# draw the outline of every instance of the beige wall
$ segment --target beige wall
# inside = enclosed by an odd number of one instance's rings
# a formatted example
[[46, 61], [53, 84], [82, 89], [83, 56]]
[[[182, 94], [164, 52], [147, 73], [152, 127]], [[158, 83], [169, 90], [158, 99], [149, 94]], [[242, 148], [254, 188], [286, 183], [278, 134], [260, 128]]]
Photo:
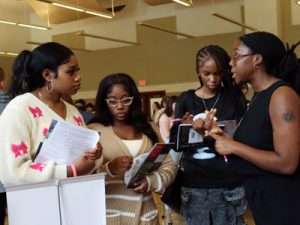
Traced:
[[[159, 31], [146, 28], [135, 24], [135, 27], [130, 27], [130, 31], [136, 31], [136, 40], [140, 45], [118, 47], [91, 52], [75, 52], [79, 60], [81, 69], [82, 83], [82, 89], [75, 98], [94, 98], [100, 80], [106, 75], [117, 72], [124, 72], [132, 75], [136, 82], [143, 79], [147, 81], [146, 87], [140, 87], [140, 91], [166, 90], [167, 93], [178, 93], [189, 88], [196, 88], [198, 84], [195, 74], [195, 56], [199, 48], [209, 44], [217, 44], [223, 47], [230, 52], [234, 41], [242, 32], [235, 31], [237, 26], [228, 28], [233, 32], [221, 33], [216, 33], [213, 35], [202, 35], [196, 38], [190, 39], [184, 38]], [[188, 14], [187, 10], [184, 11], [178, 16], [170, 15], [164, 18], [156, 19], [149, 18], [149, 22], [156, 24], [156, 25], [192, 34], [202, 33], [199, 31], [206, 30], [206, 27], [202, 27], [200, 21]], [[280, 12], [276, 16], [280, 16], [282, 27], [277, 30], [282, 30], [282, 39], [290, 43], [294, 43], [300, 39], [300, 25], [292, 25], [291, 18], [291, 6], [289, 0], [278, 0]], [[192, 29], [184, 28], [182, 20], [177, 19], [179, 16], [183, 19], [184, 15], [188, 16], [193, 21], [193, 25], [199, 24], [198, 28], [193, 31]], [[13, 58], [0, 56], [0, 66], [4, 67], [6, 73], [10, 74], [10, 69]], [[88, 46], [97, 48], [97, 39], [91, 43], [87, 43]], [[214, 23], [226, 24], [227, 22], [214, 18]], [[130, 40], [129, 38], [117, 35], [116, 38]], [[215, 11], [223, 12], [218, 6]], [[230, 12], [228, 6], [224, 12]], [[31, 34], [36, 36], [39, 35], [35, 32]], [[202, 7], [209, 8], [209, 4]], [[56, 31], [52, 35], [60, 33]], [[300, 55], [300, 50], [297, 49], [298, 54]], [[74, 23], [69, 24], [75, 27]], [[105, 24], [106, 29], [109, 24]], [[212, 28], [209, 28], [213, 34]], [[111, 26], [115, 27], [115, 23]], [[69, 43], [72, 40], [68, 39]], [[84, 44], [79, 47], [84, 47]]]
[[[140, 80], [146, 80], [148, 85], [167, 84], [198, 81], [195, 77], [195, 55], [200, 48], [208, 44], [213, 44], [217, 43], [230, 52], [234, 41], [241, 33], [236, 33], [208, 36], [191, 39], [177, 39], [172, 35], [157, 31], [149, 33], [149, 28], [145, 33], [147, 38], [143, 39], [143, 35], [139, 35], [139, 29], [145, 29], [141, 26], [137, 27], [138, 39], [140, 45], [99, 51], [94, 53], [79, 53], [77, 54], [82, 70], [81, 74], [83, 80], [82, 91], [96, 89], [99, 81], [107, 74], [119, 72], [124, 72], [132, 75], [136, 82]], [[169, 20], [176, 19], [175, 18], [168, 18]]]
[[[297, 24], [296, 25], [294, 21], [294, 25], [293, 26], [292, 19], [293, 17], [295, 21], [296, 20], [297, 17], [299, 22], [300, 20], [300, 6], [298, 6], [298, 12], [297, 16], [295, 15], [291, 16], [292, 12], [292, 8], [290, 4], [286, 4], [287, 0], [281, 0], [282, 6], [282, 21], [283, 37], [282, 37], [287, 43], [292, 44], [297, 42], [300, 41], [300, 23]], [[299, 58], [300, 58], [300, 48], [299, 46], [296, 50], [296, 52]], [[294, 12], [295, 14], [295, 10], [294, 8]]]

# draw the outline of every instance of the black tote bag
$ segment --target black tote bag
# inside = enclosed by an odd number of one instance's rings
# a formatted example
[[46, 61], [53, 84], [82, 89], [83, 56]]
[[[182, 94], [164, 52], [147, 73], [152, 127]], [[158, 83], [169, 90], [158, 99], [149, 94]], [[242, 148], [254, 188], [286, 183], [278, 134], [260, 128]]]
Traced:
[[179, 168], [175, 179], [166, 189], [164, 193], [161, 198], [162, 202], [167, 205], [173, 210], [178, 213], [180, 213], [182, 199], [181, 201], [181, 193], [182, 179], [183, 173], [182, 175], [182, 170]]

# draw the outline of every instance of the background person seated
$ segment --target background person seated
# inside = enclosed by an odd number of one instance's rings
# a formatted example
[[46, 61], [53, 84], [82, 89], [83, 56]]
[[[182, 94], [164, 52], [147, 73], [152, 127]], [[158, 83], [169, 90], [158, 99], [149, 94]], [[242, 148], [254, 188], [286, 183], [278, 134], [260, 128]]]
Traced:
[[86, 104], [85, 100], [81, 99], [79, 99], [75, 101], [74, 104], [77, 108], [81, 114], [84, 120], [85, 124], [89, 124], [88, 123], [94, 116], [94, 114], [90, 112], [87, 111]]

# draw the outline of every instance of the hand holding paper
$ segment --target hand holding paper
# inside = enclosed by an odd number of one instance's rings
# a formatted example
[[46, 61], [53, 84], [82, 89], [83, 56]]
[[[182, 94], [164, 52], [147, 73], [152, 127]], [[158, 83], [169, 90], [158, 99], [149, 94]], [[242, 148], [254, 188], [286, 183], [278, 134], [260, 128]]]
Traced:
[[101, 158], [103, 149], [100, 143], [98, 141], [96, 148], [94, 149], [87, 149], [89, 150], [85, 151], [84, 156], [91, 160], [96, 160]]
[[110, 171], [115, 175], [122, 173], [126, 172], [125, 171], [130, 169], [133, 162], [133, 161], [132, 157], [128, 156], [118, 156], [120, 157], [116, 157], [113, 161], [110, 162], [108, 166]]
[[[35, 162], [45, 162], [53, 160], [58, 164], [69, 164], [83, 154], [86, 150], [95, 148], [99, 139], [99, 135], [96, 131], [81, 127], [70, 124], [64, 121], [57, 121], [53, 129], [48, 129], [53, 131], [50, 133], [49, 137], [45, 139], [40, 151], [35, 160]], [[87, 156], [96, 157], [97, 151], [95, 153], [87, 152]], [[93, 156], [91, 155], [96, 154]]]
[[[70, 166], [72, 171], [71, 176], [78, 176], [88, 174], [94, 169], [95, 165], [95, 160], [88, 159], [84, 154], [82, 155], [81, 155], [74, 160]], [[75, 167], [73, 168], [72, 169], [72, 164]]]
[[146, 192], [148, 188], [148, 184], [147, 179], [143, 178], [140, 180], [139, 180], [134, 183], [135, 187], [133, 190], [134, 191], [140, 193], [144, 193]]
[[[151, 173], [159, 168], [161, 164], [164, 160], [169, 152], [173, 147], [173, 144], [167, 144], [157, 143], [152, 147], [151, 151], [141, 155], [135, 158], [130, 170], [126, 171], [124, 176], [125, 184], [127, 184], [128, 189], [129, 188], [136, 188], [135, 183], [143, 179], [147, 174], [151, 174]], [[144, 190], [144, 189], [146, 185], [142, 185], [144, 186], [137, 190], [139, 191]]]

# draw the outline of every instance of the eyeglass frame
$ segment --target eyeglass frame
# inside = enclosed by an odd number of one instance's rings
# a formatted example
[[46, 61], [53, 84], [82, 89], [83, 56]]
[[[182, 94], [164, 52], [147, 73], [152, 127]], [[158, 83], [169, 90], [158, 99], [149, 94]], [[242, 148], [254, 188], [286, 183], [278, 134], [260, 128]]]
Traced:
[[[133, 102], [134, 97], [132, 96], [128, 97], [125, 97], [121, 99], [105, 99], [106, 102], [108, 106], [115, 107], [117, 107], [119, 103], [120, 103], [125, 106], [128, 106], [132, 104]], [[123, 101], [128, 99], [129, 99], [130, 99], [130, 102], [125, 104], [124, 103]], [[116, 101], [116, 105], [112, 104], [109, 102], [111, 100]]]
[[254, 52], [240, 55], [236, 53], [230, 56], [231, 60], [235, 63], [236, 63], [241, 59], [248, 56], [254, 55], [257, 53], [252, 53]]

